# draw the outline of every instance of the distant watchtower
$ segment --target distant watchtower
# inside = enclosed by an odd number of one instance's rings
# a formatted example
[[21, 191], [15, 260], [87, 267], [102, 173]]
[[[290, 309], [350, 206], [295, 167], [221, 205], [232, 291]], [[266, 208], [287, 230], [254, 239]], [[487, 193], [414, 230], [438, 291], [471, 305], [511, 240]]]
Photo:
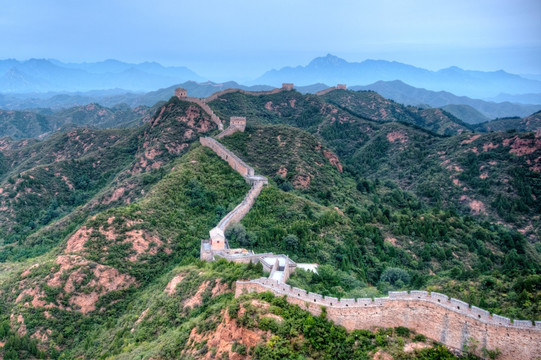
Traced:
[[246, 117], [241, 117], [233, 116], [235, 117], [230, 117], [230, 126], [238, 128], [241, 132], [244, 132], [246, 127]]
[[285, 90], [293, 90], [294, 88], [294, 84], [292, 83], [282, 83], [282, 89]]
[[176, 89], [175, 90], [175, 96], [176, 96], [180, 99], [188, 97], [187, 96], [187, 90], [182, 88], [178, 88]]
[[336, 88], [339, 89], [347, 90], [345, 89], [347, 88], [346, 84], [337, 84]]

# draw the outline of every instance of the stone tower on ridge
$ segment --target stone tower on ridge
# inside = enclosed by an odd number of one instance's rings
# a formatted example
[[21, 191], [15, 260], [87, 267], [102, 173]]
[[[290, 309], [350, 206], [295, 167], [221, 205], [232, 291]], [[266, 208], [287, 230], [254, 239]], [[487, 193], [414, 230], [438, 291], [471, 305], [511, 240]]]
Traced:
[[235, 117], [230, 117], [230, 126], [238, 128], [241, 132], [244, 132], [246, 127], [246, 117], [242, 117], [234, 116]]
[[294, 84], [292, 83], [282, 83], [282, 89], [285, 90], [293, 90], [294, 88]]
[[176, 88], [175, 91], [175, 96], [176, 96], [180, 99], [188, 97], [187, 96], [187, 90], [182, 88]]

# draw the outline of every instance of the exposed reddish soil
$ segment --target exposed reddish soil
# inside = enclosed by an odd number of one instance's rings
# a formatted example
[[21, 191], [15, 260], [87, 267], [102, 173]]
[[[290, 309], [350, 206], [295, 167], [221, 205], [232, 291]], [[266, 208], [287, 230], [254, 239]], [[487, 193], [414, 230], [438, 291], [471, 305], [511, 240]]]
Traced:
[[229, 360], [238, 360], [249, 358], [232, 351], [232, 345], [237, 342], [247, 347], [253, 347], [266, 341], [270, 336], [270, 332], [265, 332], [259, 329], [248, 329], [238, 326], [236, 321], [231, 319], [227, 311], [222, 311], [223, 320], [214, 331], [202, 334], [198, 334], [195, 327], [191, 332], [188, 343], [193, 342], [199, 343], [206, 339], [208, 348], [216, 348], [216, 357], [210, 352], [199, 358], [206, 359], [221, 358], [223, 353], [229, 353]]
[[275, 173], [279, 175], [283, 178], [285, 178], [287, 175], [288, 171], [286, 167], [282, 166], [281, 166], [279, 170]]
[[531, 139], [523, 139], [518, 136], [514, 136], [513, 138], [503, 140], [503, 146], [509, 146], [512, 148], [509, 152], [519, 156], [530, 154], [536, 151], [541, 149], [541, 139], [537, 138]]
[[272, 101], [269, 101], [264, 105], [265, 109], [266, 109], [270, 111], [274, 110], [273, 109], [272, 104], [273, 104]]
[[[128, 275], [119, 273], [118, 270], [111, 267], [91, 262], [77, 255], [62, 255], [57, 257], [56, 262], [59, 266], [58, 270], [45, 278], [47, 285], [51, 287], [62, 288], [66, 293], [71, 294], [69, 302], [72, 307], [64, 310], [72, 310], [79, 311], [85, 314], [91, 311], [95, 310], [95, 304], [101, 296], [112, 291], [126, 289], [135, 283], [135, 279]], [[23, 282], [19, 285], [26, 288], [17, 296], [16, 303], [20, 302], [29, 296], [32, 297], [31, 304], [34, 307], [50, 308], [53, 307], [65, 308], [45, 301], [45, 292], [40, 288]], [[65, 296], [61, 292], [58, 297]], [[23, 305], [30, 306], [27, 302]]]
[[489, 143], [485, 143], [483, 146], [483, 150], [484, 152], [488, 152], [489, 150], [494, 149], [499, 147], [499, 145], [495, 145], [491, 142]]
[[87, 226], [83, 226], [78, 230], [68, 239], [66, 248], [64, 252], [69, 253], [78, 252], [84, 250], [84, 244], [88, 241], [91, 234], [92, 230], [87, 229]]
[[[106, 240], [111, 241], [116, 241], [116, 239], [122, 235], [125, 237], [122, 243], [130, 243], [135, 253], [127, 259], [133, 262], [138, 259], [139, 255], [148, 253], [152, 255], [157, 254], [158, 248], [164, 244], [158, 236], [150, 234], [148, 231], [140, 229], [134, 229], [126, 231], [122, 234], [117, 232], [115, 228], [112, 225], [114, 218], [110, 217], [107, 222], [110, 226], [106, 229], [100, 226], [99, 233], [105, 236]], [[90, 238], [95, 229], [89, 229], [85, 226], [82, 226], [76, 233], [69, 238], [66, 248], [64, 252], [67, 253], [80, 252], [84, 250], [85, 244]], [[128, 220], [125, 225], [129, 228], [143, 222], [140, 220]], [[106, 250], [105, 246], [102, 250]], [[169, 249], [165, 249], [166, 253]]]
[[462, 144], [469, 144], [471, 143], [480, 137], [482, 136], [478, 134], [479, 135], [474, 135], [472, 136], [468, 139], [463, 140], [461, 143]]
[[292, 183], [295, 188], [301, 188], [306, 189], [310, 187], [311, 177], [308, 175], [296, 175], [294, 178]]
[[286, 145], [286, 142], [281, 140], [281, 135], [278, 135], [277, 137], [278, 143], [280, 147]]
[[325, 150], [323, 150], [324, 156], [328, 159], [331, 164], [337, 168], [339, 172], [343, 172], [343, 169], [341, 164], [337, 156], [333, 153], [329, 151]]
[[209, 281], [204, 281], [199, 287], [196, 293], [196, 294], [189, 298], [184, 302], [184, 308], [189, 307], [193, 308], [193, 307], [201, 305], [202, 301], [202, 295], [204, 291], [205, 291], [209, 284]]
[[385, 352], [383, 351], [385, 350], [378, 350], [374, 355], [372, 359], [373, 360], [393, 360], [393, 356]]
[[388, 141], [392, 143], [396, 142], [397, 141], [403, 144], [407, 143], [408, 139], [408, 137], [406, 133], [397, 131], [393, 131], [395, 132], [391, 132], [386, 135]]
[[184, 278], [185, 278], [185, 274], [178, 274], [168, 283], [164, 290], [168, 295], [173, 295], [176, 289], [176, 286], [180, 283], [181, 283]]
[[109, 198], [104, 200], [103, 203], [104, 204], [110, 204], [108, 203], [114, 202], [118, 200], [123, 196], [126, 189], [123, 187], [118, 187]]

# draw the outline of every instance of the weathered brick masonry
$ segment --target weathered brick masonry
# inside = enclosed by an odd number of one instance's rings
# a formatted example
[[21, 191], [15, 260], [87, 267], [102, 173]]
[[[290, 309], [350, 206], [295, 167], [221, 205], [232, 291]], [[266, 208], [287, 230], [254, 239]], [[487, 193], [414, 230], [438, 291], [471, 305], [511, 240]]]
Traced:
[[261, 292], [270, 291], [279, 296], [286, 295], [288, 303], [297, 305], [315, 315], [321, 314], [322, 306], [326, 308], [327, 318], [349, 330], [358, 329], [369, 329], [375, 327], [392, 327], [403, 326], [443, 344], [452, 349], [461, 350], [471, 337], [479, 342], [479, 348], [498, 349], [502, 352], [499, 359], [537, 359], [541, 357], [541, 322], [537, 322], [535, 327], [528, 321], [516, 321], [512, 324], [509, 319], [495, 315], [491, 316], [487, 311], [474, 307], [470, 308], [468, 304], [459, 300], [449, 298], [445, 295], [437, 293], [429, 294], [425, 291], [399, 292], [390, 292], [388, 298], [364, 299], [341, 299], [326, 297], [265, 278], [249, 281], [236, 281], [236, 297], [246, 292]]

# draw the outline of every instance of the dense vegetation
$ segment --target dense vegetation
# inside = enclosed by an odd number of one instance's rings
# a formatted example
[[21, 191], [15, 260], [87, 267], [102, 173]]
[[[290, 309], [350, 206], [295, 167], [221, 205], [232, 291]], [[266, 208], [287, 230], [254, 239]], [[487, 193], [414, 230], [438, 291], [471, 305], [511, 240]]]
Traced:
[[157, 109], [154, 107], [142, 106], [132, 109], [124, 104], [119, 104], [110, 108], [104, 107], [98, 104], [90, 104], [83, 106], [78, 106], [54, 111], [47, 109], [39, 109], [32, 111], [28, 110], [22, 111], [12, 111], [0, 110], [0, 138], [7, 136], [13, 139], [34, 138], [42, 138], [56, 131], [85, 126], [93, 128], [116, 128], [136, 126], [148, 121], [151, 115]]
[[[172, 98], [144, 125], [130, 129], [110, 130], [79, 129], [56, 134], [43, 141], [0, 140], [0, 241], [0, 341], [5, 342], [4, 358], [46, 357], [57, 358], [196, 358], [204, 356], [227, 358], [226, 352], [267, 359], [309, 356], [316, 358], [369, 358], [379, 349], [399, 358], [453, 358], [446, 349], [436, 346], [410, 353], [403, 353], [404, 343], [424, 339], [401, 328], [349, 333], [265, 293], [234, 300], [231, 286], [236, 279], [263, 276], [260, 266], [199, 262], [200, 241], [217, 222], [243, 198], [250, 186], [212, 151], [197, 144], [198, 136], [217, 133], [216, 127], [198, 106]], [[471, 133], [446, 137], [398, 121], [380, 122], [364, 118], [315, 96], [289, 91], [263, 97], [230, 93], [210, 104], [222, 118], [243, 114], [250, 120], [246, 131], [220, 140], [270, 181], [247, 216], [226, 233], [232, 246], [288, 254], [294, 261], [320, 263], [318, 274], [298, 271], [289, 283], [326, 295], [342, 297], [384, 296], [388, 290], [423, 289], [441, 292], [502, 315], [518, 319], [541, 320], [541, 269], [539, 236], [541, 180], [537, 167], [541, 153], [538, 137], [531, 133], [495, 133], [478, 136]], [[239, 330], [266, 334], [264, 339], [248, 345], [240, 340], [227, 350], [211, 343], [223, 324], [234, 322]], [[178, 286], [164, 292], [175, 278]]]

